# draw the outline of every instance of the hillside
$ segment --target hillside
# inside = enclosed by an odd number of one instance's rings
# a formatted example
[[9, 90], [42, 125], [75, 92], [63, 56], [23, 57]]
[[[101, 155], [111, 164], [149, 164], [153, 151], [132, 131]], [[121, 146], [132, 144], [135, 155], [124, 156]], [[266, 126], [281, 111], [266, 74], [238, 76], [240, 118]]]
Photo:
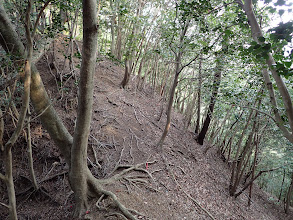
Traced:
[[[165, 113], [158, 122], [162, 102], [160, 98], [148, 85], [141, 91], [137, 90], [135, 86], [136, 78], [132, 78], [128, 89], [121, 89], [119, 85], [123, 77], [124, 69], [118, 65], [105, 58], [100, 58], [96, 67], [94, 101], [91, 129], [88, 164], [94, 174], [99, 178], [107, 178], [120, 165], [124, 166], [142, 164], [141, 168], [145, 168], [150, 175], [140, 171], [135, 171], [119, 181], [109, 186], [109, 190], [115, 193], [120, 201], [129, 208], [136, 210], [143, 215], [138, 215], [138, 219], [176, 220], [187, 219], [210, 219], [208, 212], [216, 219], [229, 219], [238, 220], [245, 219], [272, 220], [293, 218], [284, 214], [283, 208], [275, 203], [270, 196], [254, 186], [254, 190], [251, 207], [247, 207], [247, 197], [245, 193], [236, 199], [229, 196], [228, 189], [230, 174], [228, 165], [221, 160], [215, 149], [211, 149], [207, 154], [203, 154], [206, 145], [202, 146], [197, 145], [192, 132], [183, 130], [183, 117], [178, 113], [173, 113], [171, 128], [164, 145], [163, 153], [158, 152], [156, 146], [165, 124]], [[38, 181], [42, 181], [40, 191], [34, 192], [30, 189], [26, 190], [30, 185], [25, 153], [25, 139], [20, 140], [18, 148], [14, 148], [14, 169], [19, 219], [71, 219], [73, 200], [73, 196], [67, 180], [67, 166], [46, 132], [38, 122], [34, 121], [32, 127], [34, 163]], [[54, 105], [72, 134], [76, 116], [76, 98], [77, 90], [76, 81], [79, 74], [71, 75], [69, 69], [64, 70], [63, 80], [67, 82], [63, 89], [63, 94], [59, 93], [56, 86], [61, 77], [56, 75], [56, 67], [50, 69], [45, 57], [52, 55], [52, 49], [39, 60], [37, 64]], [[97, 199], [92, 199], [87, 219], [122, 219], [107, 198], [99, 203], [100, 211], [96, 205]], [[64, 58], [57, 48], [62, 46], [57, 42], [55, 48], [56, 66], [62, 67]], [[0, 219], [7, 219], [7, 212], [4, 207], [0, 206]], [[6, 201], [6, 189], [1, 182], [1, 201]], [[124, 169], [117, 169], [116, 173]], [[202, 208], [207, 209], [205, 213]]]

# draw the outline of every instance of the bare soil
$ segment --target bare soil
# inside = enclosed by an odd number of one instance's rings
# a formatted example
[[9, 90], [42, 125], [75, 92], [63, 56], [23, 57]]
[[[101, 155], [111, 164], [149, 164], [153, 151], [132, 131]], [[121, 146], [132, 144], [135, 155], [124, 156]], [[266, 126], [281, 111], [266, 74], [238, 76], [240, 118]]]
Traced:
[[[282, 204], [278, 204], [272, 196], [262, 191], [255, 184], [251, 207], [247, 206], [248, 198], [246, 192], [236, 199], [229, 196], [228, 189], [230, 174], [230, 167], [221, 160], [216, 149], [209, 150], [207, 154], [202, 154], [206, 146], [198, 146], [191, 130], [183, 131], [183, 115], [173, 112], [171, 127], [164, 145], [163, 153], [159, 153], [156, 146], [164, 127], [166, 119], [166, 114], [158, 121], [161, 105], [165, 105], [157, 94], [147, 85], [140, 91], [136, 89], [137, 78], [133, 77], [127, 90], [121, 89], [119, 85], [123, 77], [124, 71], [122, 67], [107, 59], [99, 57], [94, 80], [94, 102], [91, 129], [88, 150], [88, 165], [97, 178], [106, 178], [114, 174], [112, 172], [117, 165], [132, 165], [143, 163], [143, 167], [152, 175], [153, 179], [143, 172], [132, 172], [130, 177], [124, 178], [108, 187], [127, 208], [136, 210], [143, 215], [137, 215], [137, 219], [168, 220], [189, 220], [212, 219], [194, 201], [204, 208], [217, 220], [286, 220], [293, 219], [293, 212], [289, 215], [284, 214]], [[31, 186], [26, 153], [26, 139], [22, 137], [13, 149], [14, 165], [14, 179], [16, 188], [19, 219], [35, 220], [46, 219], [71, 219], [74, 206], [73, 195], [68, 183], [66, 172], [68, 168], [58, 150], [38, 120], [32, 122], [34, 164], [37, 178], [40, 183], [41, 190], [34, 192]], [[70, 132], [73, 133], [76, 116], [77, 99], [78, 69], [70, 71], [67, 60], [63, 71], [64, 59], [62, 51], [66, 51], [64, 42], [56, 41], [54, 47], [55, 64], [48, 68], [52, 62], [53, 47], [40, 59], [37, 65], [54, 105]], [[119, 212], [113, 205], [110, 199], [104, 199], [96, 206], [98, 198], [90, 199], [90, 206], [85, 218], [90, 219], [105, 220], [124, 219], [115, 213]], [[5, 185], [0, 182], [0, 202], [7, 202], [7, 198]], [[7, 219], [8, 210], [0, 204], [0, 219]], [[12, 122], [6, 121], [7, 126], [13, 130]], [[66, 83], [60, 91], [60, 84], [61, 80]], [[74, 57], [74, 66], [78, 63], [78, 59]], [[9, 137], [10, 133], [6, 131], [5, 138]], [[3, 165], [1, 161], [0, 171], [3, 172]]]

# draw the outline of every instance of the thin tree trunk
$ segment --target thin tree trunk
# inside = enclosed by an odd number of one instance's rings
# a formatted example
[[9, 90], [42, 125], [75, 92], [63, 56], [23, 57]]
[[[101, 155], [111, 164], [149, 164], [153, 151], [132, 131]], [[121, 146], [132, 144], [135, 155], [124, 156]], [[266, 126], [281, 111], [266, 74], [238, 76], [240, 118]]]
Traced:
[[291, 182], [287, 193], [286, 200], [285, 213], [288, 214], [289, 214], [289, 210], [291, 199], [293, 188], [293, 172], [291, 175]]
[[198, 93], [197, 104], [197, 117], [195, 130], [195, 134], [198, 134], [199, 132], [200, 127], [200, 123], [201, 117], [200, 119], [201, 105], [201, 90], [202, 78], [201, 74], [202, 70], [202, 55], [199, 61], [199, 67], [198, 84], [198, 91], [197, 95]]
[[175, 63], [175, 71], [173, 83], [169, 94], [169, 99], [167, 109], [167, 119], [165, 127], [161, 137], [160, 140], [157, 145], [159, 149], [159, 151], [162, 151], [164, 141], [166, 137], [170, 127], [171, 121], [171, 114], [174, 97], [176, 87], [177, 87], [179, 75], [183, 69], [181, 66], [180, 68], [182, 55], [183, 54], [182, 47], [183, 49], [184, 36], [185, 36], [189, 26], [190, 21], [186, 21], [185, 25], [184, 26], [180, 35], [180, 48], [181, 50], [176, 54]]
[[237, 150], [235, 156], [235, 158], [232, 164], [232, 173], [230, 181], [229, 189], [231, 197], [232, 196], [234, 196], [235, 192], [234, 181], [236, 180], [235, 176], [236, 174], [237, 162], [238, 162], [237, 160], [239, 157], [240, 150], [242, 141], [246, 132], [246, 131], [248, 127], [253, 114], [253, 108], [252, 110], [251, 108], [250, 113], [245, 126], [243, 130], [240, 138], [237, 143]]
[[[31, 66], [31, 78], [30, 97], [35, 109], [35, 112], [39, 115], [43, 125], [47, 130], [54, 141], [61, 151], [65, 158], [66, 162], [70, 164], [70, 150], [72, 143], [72, 137], [67, 130], [53, 107], [49, 97], [46, 92], [39, 73], [33, 63]], [[24, 47], [12, 25], [2, 5], [0, 3], [0, 43], [5, 51], [10, 54], [15, 64], [21, 67], [22, 63], [23, 62], [19, 62], [25, 58], [25, 51]]]
[[28, 116], [27, 133], [27, 141], [28, 153], [29, 167], [30, 175], [32, 180], [31, 180], [33, 184], [35, 190], [38, 190], [39, 188], [36, 178], [35, 171], [34, 173], [33, 159], [32, 152], [31, 139], [30, 122], [30, 111], [28, 107], [28, 112], [29, 118]]
[[71, 150], [71, 160], [69, 176], [71, 186], [74, 192], [76, 205], [74, 215], [76, 217], [81, 217], [87, 208], [87, 197], [88, 193], [87, 176], [87, 154], [88, 138], [90, 131], [90, 125], [92, 112], [93, 96], [93, 79], [96, 62], [97, 32], [98, 27], [96, 17], [96, 0], [83, 0], [83, 40], [82, 59], [80, 75], [79, 92], [78, 101], [77, 120], [74, 135], [73, 144]]
[[[125, 70], [124, 77], [121, 83], [121, 87], [124, 88], [128, 85], [130, 77], [130, 76], [132, 72], [133, 63], [132, 63], [135, 47], [134, 49], [133, 43], [134, 43], [136, 39], [135, 38], [138, 26], [136, 22], [135, 24], [134, 22], [133, 27], [128, 44], [129, 45], [129, 49], [128, 47], [125, 57]], [[140, 16], [143, 4], [142, 0], [138, 0], [138, 5], [136, 15], [136, 17], [137, 21]]]
[[115, 26], [114, 28], [115, 24], [115, 20], [116, 16], [114, 13], [113, 2], [113, 0], [109, 0], [110, 2], [110, 7], [112, 11], [111, 20], [111, 54], [114, 55], [115, 53]]
[[[117, 31], [116, 48], [115, 53], [116, 51], [116, 58], [121, 61], [122, 59], [122, 50], [121, 52], [122, 44], [122, 16], [118, 11], [118, 20]], [[120, 1], [116, 1], [118, 4], [117, 8], [119, 8], [120, 7], [119, 2]]]
[[164, 130], [160, 139], [160, 140], [157, 145], [160, 151], [162, 150], [162, 147], [165, 139], [169, 130], [171, 121], [171, 114], [174, 97], [175, 91], [178, 81], [178, 79], [180, 72], [181, 54], [180, 52], [176, 59], [176, 63], [175, 74], [173, 82], [173, 84], [170, 91], [168, 104], [167, 109], [167, 121]]
[[221, 75], [222, 67], [218, 60], [217, 67], [217, 69], [214, 76], [213, 85], [213, 90], [206, 118], [203, 124], [203, 126], [197, 138], [197, 142], [201, 145], [202, 145], [209, 127], [210, 122], [213, 114], [214, 108], [218, 93], [219, 85], [220, 87]]
[[[251, 179], [254, 179], [256, 166], [257, 165], [258, 149], [258, 143], [256, 143], [256, 146], [255, 151], [253, 164], [252, 169]], [[250, 186], [249, 191], [249, 193], [248, 206], [252, 205], [251, 204], [252, 192], [253, 182]]]
[[284, 168], [283, 172], [283, 176], [282, 183], [280, 189], [280, 193], [278, 198], [278, 202], [281, 200], [283, 188], [285, 178], [286, 174], [286, 170]]
[[[282, 78], [278, 73], [274, 65], [275, 63], [274, 59], [271, 53], [268, 53], [268, 58], [266, 62], [275, 81], [281, 96], [286, 112], [287, 117], [289, 122], [290, 130], [287, 129], [284, 125], [284, 123], [279, 113], [276, 98], [274, 92], [274, 88], [273, 88], [267, 68], [264, 68], [262, 72], [270, 97], [270, 101], [272, 105], [272, 109], [275, 116], [277, 126], [279, 127], [285, 137], [293, 144], [293, 133], [292, 135], [293, 127], [293, 110], [292, 101], [290, 95], [286, 86]], [[262, 31], [258, 23], [254, 13], [252, 4], [252, 0], [245, 0], [243, 5], [242, 1], [238, 1], [239, 4], [243, 9], [246, 14], [249, 21], [249, 26], [250, 24], [253, 39], [258, 43], [262, 44], [262, 42], [259, 42], [259, 37], [263, 37]]]

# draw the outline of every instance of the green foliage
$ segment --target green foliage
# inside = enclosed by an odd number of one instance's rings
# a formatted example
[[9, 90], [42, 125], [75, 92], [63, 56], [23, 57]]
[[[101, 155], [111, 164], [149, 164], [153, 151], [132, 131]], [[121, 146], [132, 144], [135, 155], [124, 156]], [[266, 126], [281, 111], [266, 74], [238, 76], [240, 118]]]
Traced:
[[293, 23], [291, 20], [290, 22], [284, 23], [282, 22], [276, 27], [269, 29], [270, 34], [271, 32], [270, 38], [275, 41], [278, 42], [281, 40], [286, 40], [287, 42], [291, 42], [292, 38], [293, 28]]

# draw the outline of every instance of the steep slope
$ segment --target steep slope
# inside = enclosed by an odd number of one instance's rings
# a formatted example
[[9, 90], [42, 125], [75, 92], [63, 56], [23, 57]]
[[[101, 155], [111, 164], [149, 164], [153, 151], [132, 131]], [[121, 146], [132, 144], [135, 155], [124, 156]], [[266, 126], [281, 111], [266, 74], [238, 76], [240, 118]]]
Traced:
[[[158, 152], [156, 145], [162, 132], [166, 118], [164, 113], [160, 121], [156, 120], [160, 114], [161, 100], [148, 85], [142, 91], [138, 91], [135, 86], [136, 78], [132, 78], [129, 88], [125, 90], [120, 88], [119, 84], [123, 77], [123, 68], [106, 59], [101, 58], [96, 67], [93, 115], [91, 129], [88, 164], [94, 174], [99, 178], [104, 178], [113, 175], [112, 171], [119, 165], [134, 165], [143, 163], [142, 167], [148, 171], [151, 177], [144, 172], [136, 171], [117, 182], [109, 186], [109, 190], [115, 193], [120, 201], [130, 208], [136, 210], [143, 215], [138, 215], [138, 219], [176, 220], [211, 219], [210, 215], [217, 219], [255, 219], [262, 220], [293, 219], [293, 217], [285, 215], [281, 207], [268, 200], [269, 196], [255, 186], [251, 208], [247, 206], [247, 197], [245, 193], [237, 199], [230, 197], [228, 192], [229, 172], [229, 166], [222, 162], [214, 149], [210, 150], [207, 155], [202, 154], [205, 146], [197, 145], [192, 132], [183, 130], [183, 116], [177, 113], [173, 113], [171, 128], [164, 145], [163, 153]], [[33, 126], [35, 168], [39, 181], [48, 178], [41, 183], [43, 192], [35, 193], [28, 191], [18, 194], [18, 211], [21, 219], [71, 219], [73, 197], [64, 171], [68, 169], [48, 135], [37, 121]], [[55, 46], [56, 67], [50, 69], [45, 57], [51, 55], [51, 50], [37, 63], [43, 78], [56, 107], [62, 118], [72, 133], [76, 115], [76, 77], [66, 68], [63, 72], [63, 80], [67, 81], [62, 89], [63, 93], [57, 90], [57, 86], [60, 81], [60, 75], [57, 70], [62, 68], [64, 58], [60, 52], [61, 45], [58, 41]], [[97, 204], [107, 210], [99, 209], [96, 205], [97, 198], [92, 200], [87, 219], [122, 219], [116, 212], [108, 198]], [[23, 153], [25, 147], [14, 150], [17, 192], [24, 191], [29, 184]], [[0, 219], [6, 219], [6, 210], [0, 206]], [[119, 174], [120, 169], [114, 172]]]

